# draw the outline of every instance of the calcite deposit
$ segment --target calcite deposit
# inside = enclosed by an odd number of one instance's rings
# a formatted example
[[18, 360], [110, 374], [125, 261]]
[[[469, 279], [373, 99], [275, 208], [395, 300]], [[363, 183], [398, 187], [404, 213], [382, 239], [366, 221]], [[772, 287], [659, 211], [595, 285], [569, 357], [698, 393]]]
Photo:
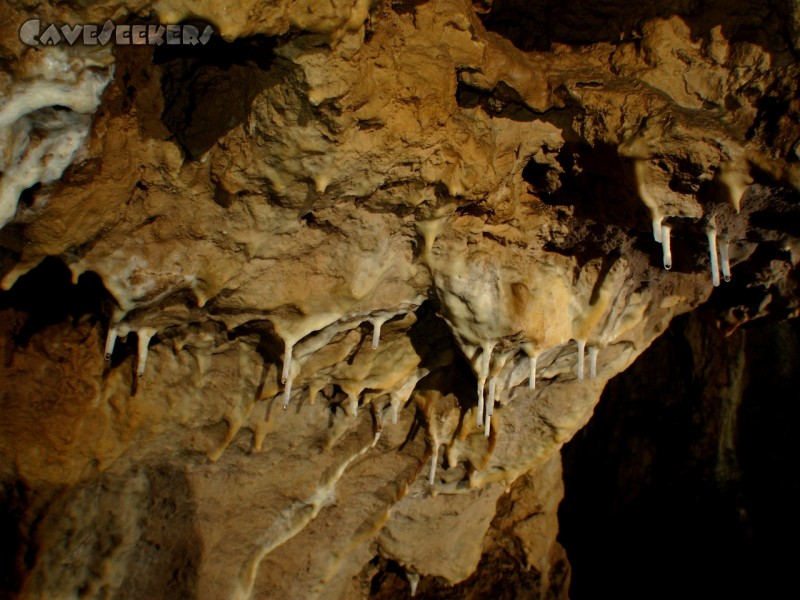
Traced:
[[[567, 597], [568, 564], [556, 540], [561, 448], [589, 419], [606, 381], [626, 369], [677, 316], [711, 299], [717, 324], [728, 332], [757, 317], [798, 315], [797, 264], [800, 259], [799, 4], [794, 0], [672, 0], [645, 9], [614, 0], [384, 0], [198, 2], [141, 0], [42, 4], [12, 0], [0, 7], [0, 339], [3, 345], [0, 441], [5, 564], [0, 575], [3, 592], [19, 598], [356, 598], [446, 594], [457, 583], [460, 597]], [[33, 16], [46, 24], [199, 24], [216, 32], [206, 44], [23, 44], [18, 31]]]

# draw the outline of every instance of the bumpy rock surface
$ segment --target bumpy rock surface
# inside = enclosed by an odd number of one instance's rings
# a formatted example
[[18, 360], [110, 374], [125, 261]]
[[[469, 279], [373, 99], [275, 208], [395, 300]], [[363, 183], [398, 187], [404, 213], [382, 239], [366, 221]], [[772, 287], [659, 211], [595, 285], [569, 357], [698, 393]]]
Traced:
[[[796, 316], [800, 181], [799, 8], [798, 2], [676, 0], [645, 9], [614, 0], [240, 2], [235, 5], [175, 0], [36, 5], [13, 0], [0, 9], [0, 167], [0, 244], [2, 372], [2, 467], [5, 551], [0, 584], [10, 594], [33, 598], [388, 598], [412, 588], [429, 597], [521, 596], [565, 597], [568, 566], [555, 540], [561, 492], [559, 448], [587, 422], [607, 380], [625, 369], [679, 315], [711, 298], [718, 325], [729, 332], [757, 316]], [[207, 21], [218, 32], [206, 46], [24, 46], [17, 31], [33, 13], [45, 23]]]

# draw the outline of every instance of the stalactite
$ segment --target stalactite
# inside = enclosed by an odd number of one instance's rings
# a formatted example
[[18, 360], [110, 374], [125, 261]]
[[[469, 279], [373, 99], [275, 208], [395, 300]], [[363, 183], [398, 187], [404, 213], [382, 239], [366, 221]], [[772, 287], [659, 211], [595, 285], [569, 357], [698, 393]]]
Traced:
[[358, 415], [358, 401], [359, 403], [358, 395], [352, 394], [348, 394], [348, 400], [350, 413], [353, 418], [356, 418]]
[[584, 381], [584, 357], [586, 341], [584, 340], [576, 340], [577, 348], [577, 377], [578, 381]]
[[670, 237], [671, 229], [669, 225], [662, 225], [662, 242], [663, 265], [664, 269], [669, 270], [672, 268], [672, 261]]
[[148, 356], [150, 339], [155, 335], [156, 330], [151, 328], [142, 328], [137, 331], [138, 341], [138, 354], [137, 373], [138, 377], [143, 377], [145, 370]]
[[431, 462], [429, 476], [429, 483], [432, 487], [435, 482], [435, 478], [438, 460], [439, 447], [439, 443], [435, 442], [432, 449]]
[[281, 381], [284, 385], [283, 402], [283, 410], [287, 409], [291, 398], [292, 384], [291, 369], [292, 363], [293, 343], [285, 342], [285, 348]]
[[414, 571], [408, 570], [406, 572], [406, 576], [410, 586], [410, 596], [413, 597], [416, 595], [417, 588], [420, 580], [420, 574]]
[[115, 346], [116, 341], [118, 334], [118, 330], [116, 326], [109, 326], [106, 340], [104, 353], [106, 361], [110, 361], [112, 357]]
[[291, 378], [288, 378], [285, 383], [283, 395], [283, 409], [286, 410], [290, 402], [292, 389], [292, 383], [293, 383]]
[[485, 410], [484, 433], [485, 437], [489, 437], [491, 426], [491, 420], [494, 410], [494, 406], [496, 398], [497, 378], [496, 376], [492, 376], [489, 380], [488, 385], [488, 393]]
[[374, 318], [370, 321], [373, 327], [372, 345], [372, 349], [375, 350], [379, 348], [380, 342], [381, 329], [383, 324], [388, 319], [384, 318]]
[[476, 410], [476, 424], [479, 428], [483, 426], [483, 420], [485, 411], [484, 400], [484, 388], [485, 380], [481, 381], [479, 378], [477, 388], [477, 392], [478, 402]]
[[537, 356], [530, 356], [529, 359], [529, 381], [528, 385], [529, 389], [536, 389], [536, 378], [537, 360]]
[[486, 342], [481, 346], [482, 352], [479, 364], [477, 382], [477, 388], [478, 404], [476, 418], [476, 423], [478, 427], [482, 426], [485, 412], [484, 391], [491, 363], [491, 356], [496, 342]]
[[659, 216], [653, 218], [652, 221], [653, 236], [655, 241], [662, 244], [663, 235], [663, 231], [662, 227], [663, 217], [659, 215]]
[[717, 251], [717, 230], [712, 228], [707, 230], [706, 233], [708, 241], [710, 261], [712, 281], [713, 286], [717, 287], [720, 283], [719, 269]]
[[285, 346], [285, 350], [284, 354], [282, 374], [281, 379], [281, 383], [286, 384], [289, 379], [291, 366], [293, 348], [293, 344], [287, 342]]
[[719, 246], [720, 260], [720, 264], [723, 278], [725, 282], [731, 282], [731, 275], [729, 259], [729, 240], [724, 238]]

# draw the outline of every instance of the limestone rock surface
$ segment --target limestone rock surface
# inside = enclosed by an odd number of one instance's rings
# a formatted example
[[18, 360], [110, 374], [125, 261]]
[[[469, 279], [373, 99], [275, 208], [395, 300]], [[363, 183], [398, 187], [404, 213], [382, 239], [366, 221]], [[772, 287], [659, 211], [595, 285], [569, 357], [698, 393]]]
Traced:
[[[0, 7], [0, 318], [2, 407], [0, 479], [7, 545], [0, 587], [13, 598], [367, 598], [416, 591], [426, 597], [481, 597], [480, 593], [566, 598], [569, 566], [555, 540], [561, 492], [559, 448], [587, 422], [606, 382], [631, 364], [676, 316], [709, 300], [718, 325], [729, 332], [755, 317], [798, 315], [797, 264], [800, 259], [800, 166], [798, 2], [676, 0], [641, 9], [620, 1], [383, 0], [196, 2], [146, 0], [34, 4], [12, 0]], [[25, 46], [18, 30], [33, 14], [44, 23], [208, 23], [216, 32], [207, 45]]]

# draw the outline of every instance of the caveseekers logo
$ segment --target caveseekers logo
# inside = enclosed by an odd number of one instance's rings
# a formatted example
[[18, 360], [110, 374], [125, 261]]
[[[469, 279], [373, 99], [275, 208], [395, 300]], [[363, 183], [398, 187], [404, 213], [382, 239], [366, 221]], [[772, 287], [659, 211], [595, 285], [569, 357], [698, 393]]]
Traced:
[[69, 44], [81, 43], [85, 45], [105, 45], [112, 41], [118, 45], [187, 45], [191, 46], [204, 45], [209, 41], [214, 32], [211, 26], [207, 25], [202, 32], [194, 25], [154, 25], [150, 24], [116, 25], [110, 19], [101, 27], [95, 24], [59, 25], [51, 24], [45, 25], [38, 19], [30, 19], [21, 26], [19, 34], [22, 42], [29, 46]]

